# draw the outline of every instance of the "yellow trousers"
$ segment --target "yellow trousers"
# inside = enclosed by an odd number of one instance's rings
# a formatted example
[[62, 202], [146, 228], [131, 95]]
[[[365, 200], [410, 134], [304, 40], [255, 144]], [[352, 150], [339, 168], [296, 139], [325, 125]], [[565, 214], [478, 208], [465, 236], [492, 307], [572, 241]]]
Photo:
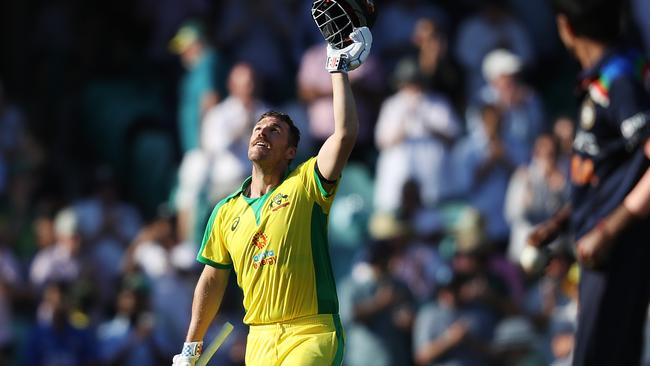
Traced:
[[268, 325], [251, 325], [247, 340], [247, 345], [245, 361], [248, 366], [266, 365], [285, 366], [338, 366], [342, 363], [344, 348], [344, 334], [338, 315], [326, 314], [321, 314]]

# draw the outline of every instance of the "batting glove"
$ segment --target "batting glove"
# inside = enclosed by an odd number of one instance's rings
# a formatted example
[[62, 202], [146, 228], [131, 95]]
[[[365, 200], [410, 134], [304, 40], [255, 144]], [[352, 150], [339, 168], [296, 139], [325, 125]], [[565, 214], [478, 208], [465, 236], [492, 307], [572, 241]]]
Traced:
[[335, 49], [329, 43], [327, 46], [327, 57], [326, 68], [329, 73], [339, 72], [346, 72], [351, 71], [357, 68], [366, 60], [369, 55], [372, 43], [372, 35], [368, 27], [355, 28], [349, 36], [352, 43], [343, 49]]
[[201, 354], [202, 350], [203, 342], [185, 342], [182, 349], [181, 353], [174, 356], [172, 366], [194, 366]]

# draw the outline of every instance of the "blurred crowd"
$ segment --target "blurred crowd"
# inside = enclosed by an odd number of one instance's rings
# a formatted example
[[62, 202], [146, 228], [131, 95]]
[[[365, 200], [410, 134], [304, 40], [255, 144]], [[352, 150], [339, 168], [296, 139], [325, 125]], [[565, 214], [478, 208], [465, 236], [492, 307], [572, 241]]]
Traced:
[[[0, 75], [0, 366], [166, 365], [181, 348], [189, 321], [192, 293], [201, 268], [194, 260], [211, 207], [238, 187], [251, 170], [246, 154], [251, 129], [260, 113], [273, 108], [290, 114], [303, 133], [296, 164], [314, 154], [333, 128], [331, 79], [325, 68], [325, 44], [310, 15], [311, 0], [151, 0], [99, 2], [75, 0], [42, 0], [2, 4], [2, 59]], [[569, 365], [571, 358], [579, 276], [569, 235], [557, 239], [546, 253], [546, 264], [525, 272], [518, 262], [529, 230], [567, 203], [569, 165], [576, 113], [573, 89], [578, 68], [557, 40], [553, 12], [547, 0], [377, 0], [378, 18], [372, 30], [375, 39], [369, 60], [350, 75], [361, 119], [359, 140], [341, 182], [330, 216], [330, 243], [346, 337], [345, 365]], [[226, 320], [236, 324], [235, 331], [215, 357], [224, 365], [243, 365], [246, 332], [239, 288], [232, 277], [224, 302], [207, 342]], [[650, 46], [650, 8], [647, 1], [631, 0], [631, 39]]]

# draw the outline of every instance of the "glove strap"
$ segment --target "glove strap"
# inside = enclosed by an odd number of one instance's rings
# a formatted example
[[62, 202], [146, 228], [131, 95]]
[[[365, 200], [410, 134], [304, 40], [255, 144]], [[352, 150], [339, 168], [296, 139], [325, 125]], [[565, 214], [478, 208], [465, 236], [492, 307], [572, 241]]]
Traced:
[[339, 55], [333, 56], [328, 56], [326, 68], [330, 73], [341, 72], [347, 73], [348, 65], [347, 58], [343, 55]]
[[182, 349], [181, 356], [190, 357], [200, 356], [202, 352], [203, 342], [185, 342]]

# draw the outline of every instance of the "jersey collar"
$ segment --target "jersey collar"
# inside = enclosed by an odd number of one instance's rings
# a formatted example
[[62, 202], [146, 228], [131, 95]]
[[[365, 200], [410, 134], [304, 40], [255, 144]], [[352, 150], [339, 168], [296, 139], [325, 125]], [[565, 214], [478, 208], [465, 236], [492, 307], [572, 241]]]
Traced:
[[[240, 194], [244, 197], [249, 198], [244, 195], [244, 193], [245, 189], [251, 184], [252, 180], [252, 175], [247, 177], [241, 185], [239, 189], [235, 192], [235, 196]], [[276, 186], [272, 188], [269, 192], [272, 191], [284, 182], [288, 176], [293, 170], [287, 169], [286, 169], [283, 177], [281, 181]]]
[[578, 78], [580, 89], [585, 90], [587, 89], [589, 84], [600, 77], [600, 71], [602, 68], [608, 61], [618, 50], [617, 48], [607, 48], [604, 53], [600, 60], [599, 60], [591, 67], [580, 72]]

